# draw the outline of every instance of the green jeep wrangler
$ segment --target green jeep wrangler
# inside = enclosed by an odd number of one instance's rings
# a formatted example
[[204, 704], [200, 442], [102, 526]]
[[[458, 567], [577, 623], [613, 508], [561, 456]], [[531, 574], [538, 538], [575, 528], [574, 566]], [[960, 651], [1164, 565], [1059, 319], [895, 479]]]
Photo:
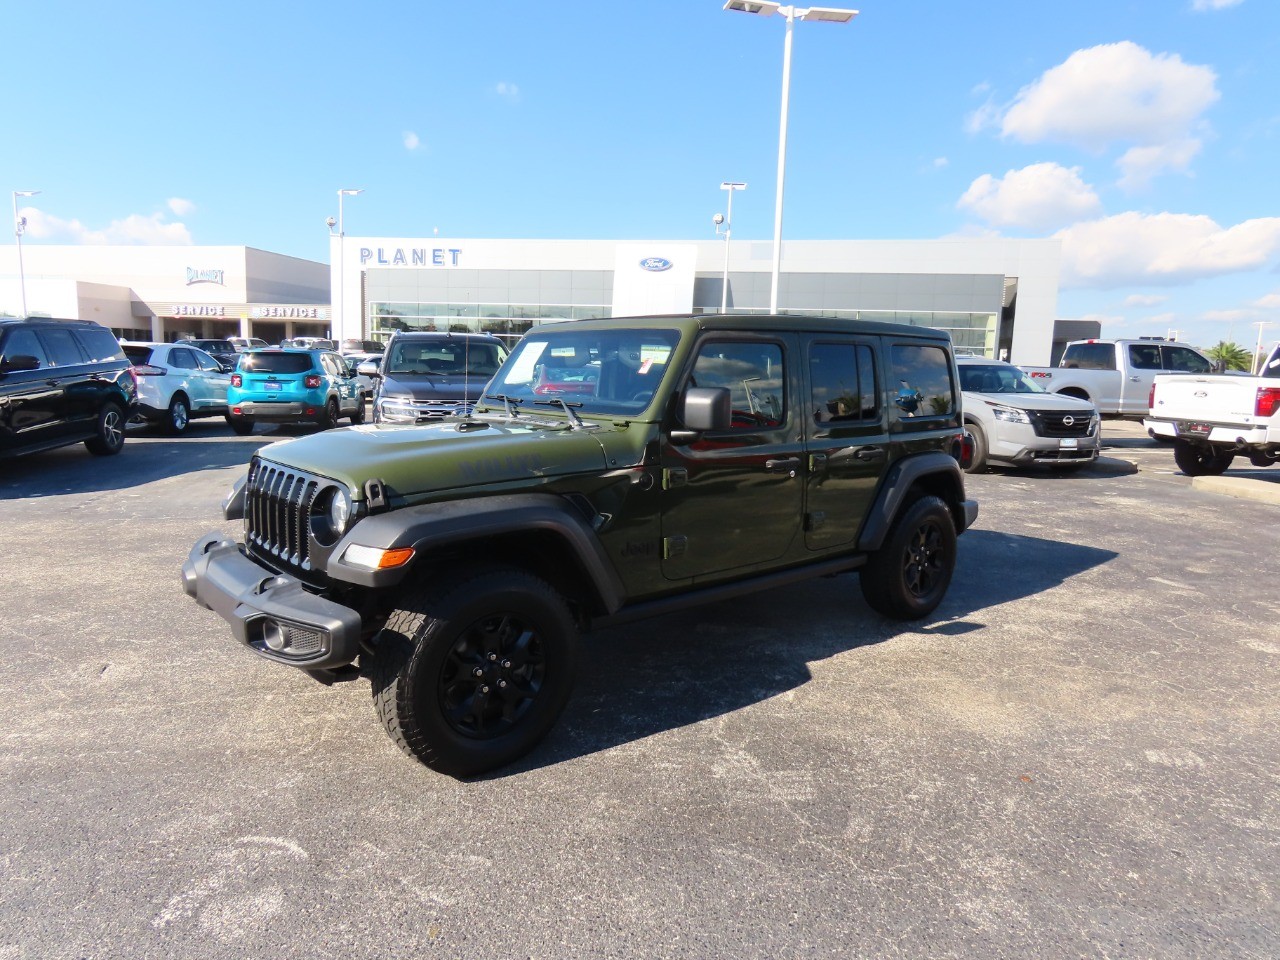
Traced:
[[857, 571], [867, 604], [885, 616], [912, 620], [932, 613], [948, 589], [956, 558], [956, 536], [974, 522], [978, 505], [965, 497], [961, 460], [969, 453], [949, 336], [927, 328], [795, 316], [670, 316], [575, 322], [537, 328], [518, 344], [471, 413], [417, 424], [365, 425], [279, 442], [259, 451], [223, 506], [226, 519], [244, 521], [243, 544], [212, 533], [196, 543], [182, 569], [185, 592], [229, 622], [236, 638], [262, 657], [304, 669], [325, 682], [363, 672], [371, 677], [376, 710], [396, 744], [431, 768], [463, 778], [520, 758], [549, 731], [571, 695], [579, 631], [815, 577]]

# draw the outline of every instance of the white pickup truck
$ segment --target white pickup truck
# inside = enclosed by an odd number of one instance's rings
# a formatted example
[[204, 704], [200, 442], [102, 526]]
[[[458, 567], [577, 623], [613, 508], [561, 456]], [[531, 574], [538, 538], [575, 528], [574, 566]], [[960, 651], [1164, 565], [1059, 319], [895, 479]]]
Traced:
[[1091, 339], [1069, 342], [1057, 367], [1021, 366], [1031, 380], [1048, 392], [1063, 394], [1092, 402], [1101, 414], [1141, 417], [1147, 414], [1150, 388], [1155, 376], [1164, 373], [1183, 373], [1206, 374], [1213, 372], [1213, 363], [1190, 346], [1157, 338], [1110, 340]]
[[1150, 436], [1173, 441], [1175, 462], [1185, 474], [1193, 476], [1222, 474], [1237, 455], [1247, 456], [1254, 466], [1267, 466], [1280, 462], [1280, 343], [1271, 350], [1257, 377], [1236, 375], [1156, 377], [1151, 390], [1149, 415], [1143, 420]]

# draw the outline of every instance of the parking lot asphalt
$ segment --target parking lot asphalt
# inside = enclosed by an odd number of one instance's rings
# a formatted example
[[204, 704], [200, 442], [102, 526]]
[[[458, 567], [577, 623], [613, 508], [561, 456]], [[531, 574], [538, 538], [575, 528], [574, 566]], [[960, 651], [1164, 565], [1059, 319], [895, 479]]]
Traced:
[[[0, 716], [0, 959], [143, 957], [692, 957], [1272, 957], [1280, 940], [1280, 682], [1280, 602], [1269, 566], [1280, 531], [1277, 505], [1209, 492], [1175, 471], [1171, 453], [1130, 424], [1106, 422], [1107, 457], [1136, 469], [1104, 465], [1072, 474], [993, 471], [968, 478], [982, 514], [959, 544], [959, 567], [947, 599], [932, 618], [904, 626], [871, 613], [851, 576], [825, 579], [590, 635], [577, 691], [552, 735], [520, 764], [464, 783], [435, 774], [400, 754], [375, 720], [367, 679], [325, 687], [236, 647], [222, 622], [182, 594], [178, 568], [194, 539], [213, 528], [234, 534], [217, 505], [253, 450], [286, 431], [237, 438], [220, 422], [197, 422], [182, 440], [132, 430], [122, 455], [102, 460], [73, 447], [0, 465], [3, 689]], [[1280, 481], [1273, 471], [1228, 471], [1263, 484]]]

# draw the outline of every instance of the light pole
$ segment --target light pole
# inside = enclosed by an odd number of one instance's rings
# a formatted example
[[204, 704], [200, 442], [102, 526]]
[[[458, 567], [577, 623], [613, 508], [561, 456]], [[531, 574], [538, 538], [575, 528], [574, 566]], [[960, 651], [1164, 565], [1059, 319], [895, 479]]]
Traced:
[[1264, 328], [1272, 323], [1268, 321], [1257, 321], [1253, 323], [1259, 328], [1254, 357], [1251, 366], [1251, 374], [1255, 376], [1259, 375], [1262, 361], [1261, 353], [1262, 349], [1263, 334]]
[[22, 316], [25, 320], [27, 313], [27, 303], [25, 293], [25, 275], [23, 263], [21, 239], [26, 227], [26, 219], [18, 216], [17, 197], [30, 197], [38, 194], [42, 191], [13, 191], [13, 211], [20, 280], [22, 311]]
[[762, 0], [727, 0], [722, 9], [769, 17], [777, 13], [785, 15], [786, 19], [782, 86], [773, 255], [770, 303], [770, 313], [777, 314], [785, 172], [785, 157], [788, 115], [789, 87], [793, 26], [795, 20], [847, 23], [858, 14], [857, 10], [828, 7], [800, 7]]
[[[740, 182], [722, 182], [720, 188], [728, 192], [727, 214], [724, 220], [724, 229], [723, 234], [725, 246], [722, 291], [722, 301], [721, 314], [727, 313], [728, 272], [729, 268], [729, 245], [732, 222], [732, 199], [735, 190], [743, 190], [747, 189], [747, 184]], [[717, 220], [717, 233], [720, 233], [719, 224]]]
[[[338, 337], [341, 338], [345, 333], [344, 325], [345, 315], [344, 290], [345, 276], [345, 239], [343, 220], [343, 196], [355, 196], [364, 192], [363, 188], [357, 189], [343, 189], [337, 190], [339, 205], [338, 231], [339, 239], [339, 301], [335, 325], [339, 331]], [[364, 335], [362, 317], [360, 335], [362, 339]]]

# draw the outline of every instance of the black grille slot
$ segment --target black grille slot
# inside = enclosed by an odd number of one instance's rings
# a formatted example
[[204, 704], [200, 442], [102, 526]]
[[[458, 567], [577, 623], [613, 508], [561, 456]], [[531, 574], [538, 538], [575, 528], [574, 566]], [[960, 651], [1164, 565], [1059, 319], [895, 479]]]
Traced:
[[1087, 436], [1094, 411], [1090, 409], [1062, 411], [1027, 410], [1037, 436], [1059, 438], [1083, 437]]
[[321, 485], [321, 479], [302, 472], [275, 466], [254, 458], [250, 466], [246, 487], [246, 542], [250, 552], [270, 562], [272, 566], [304, 573], [311, 569], [309, 529], [311, 508]]

